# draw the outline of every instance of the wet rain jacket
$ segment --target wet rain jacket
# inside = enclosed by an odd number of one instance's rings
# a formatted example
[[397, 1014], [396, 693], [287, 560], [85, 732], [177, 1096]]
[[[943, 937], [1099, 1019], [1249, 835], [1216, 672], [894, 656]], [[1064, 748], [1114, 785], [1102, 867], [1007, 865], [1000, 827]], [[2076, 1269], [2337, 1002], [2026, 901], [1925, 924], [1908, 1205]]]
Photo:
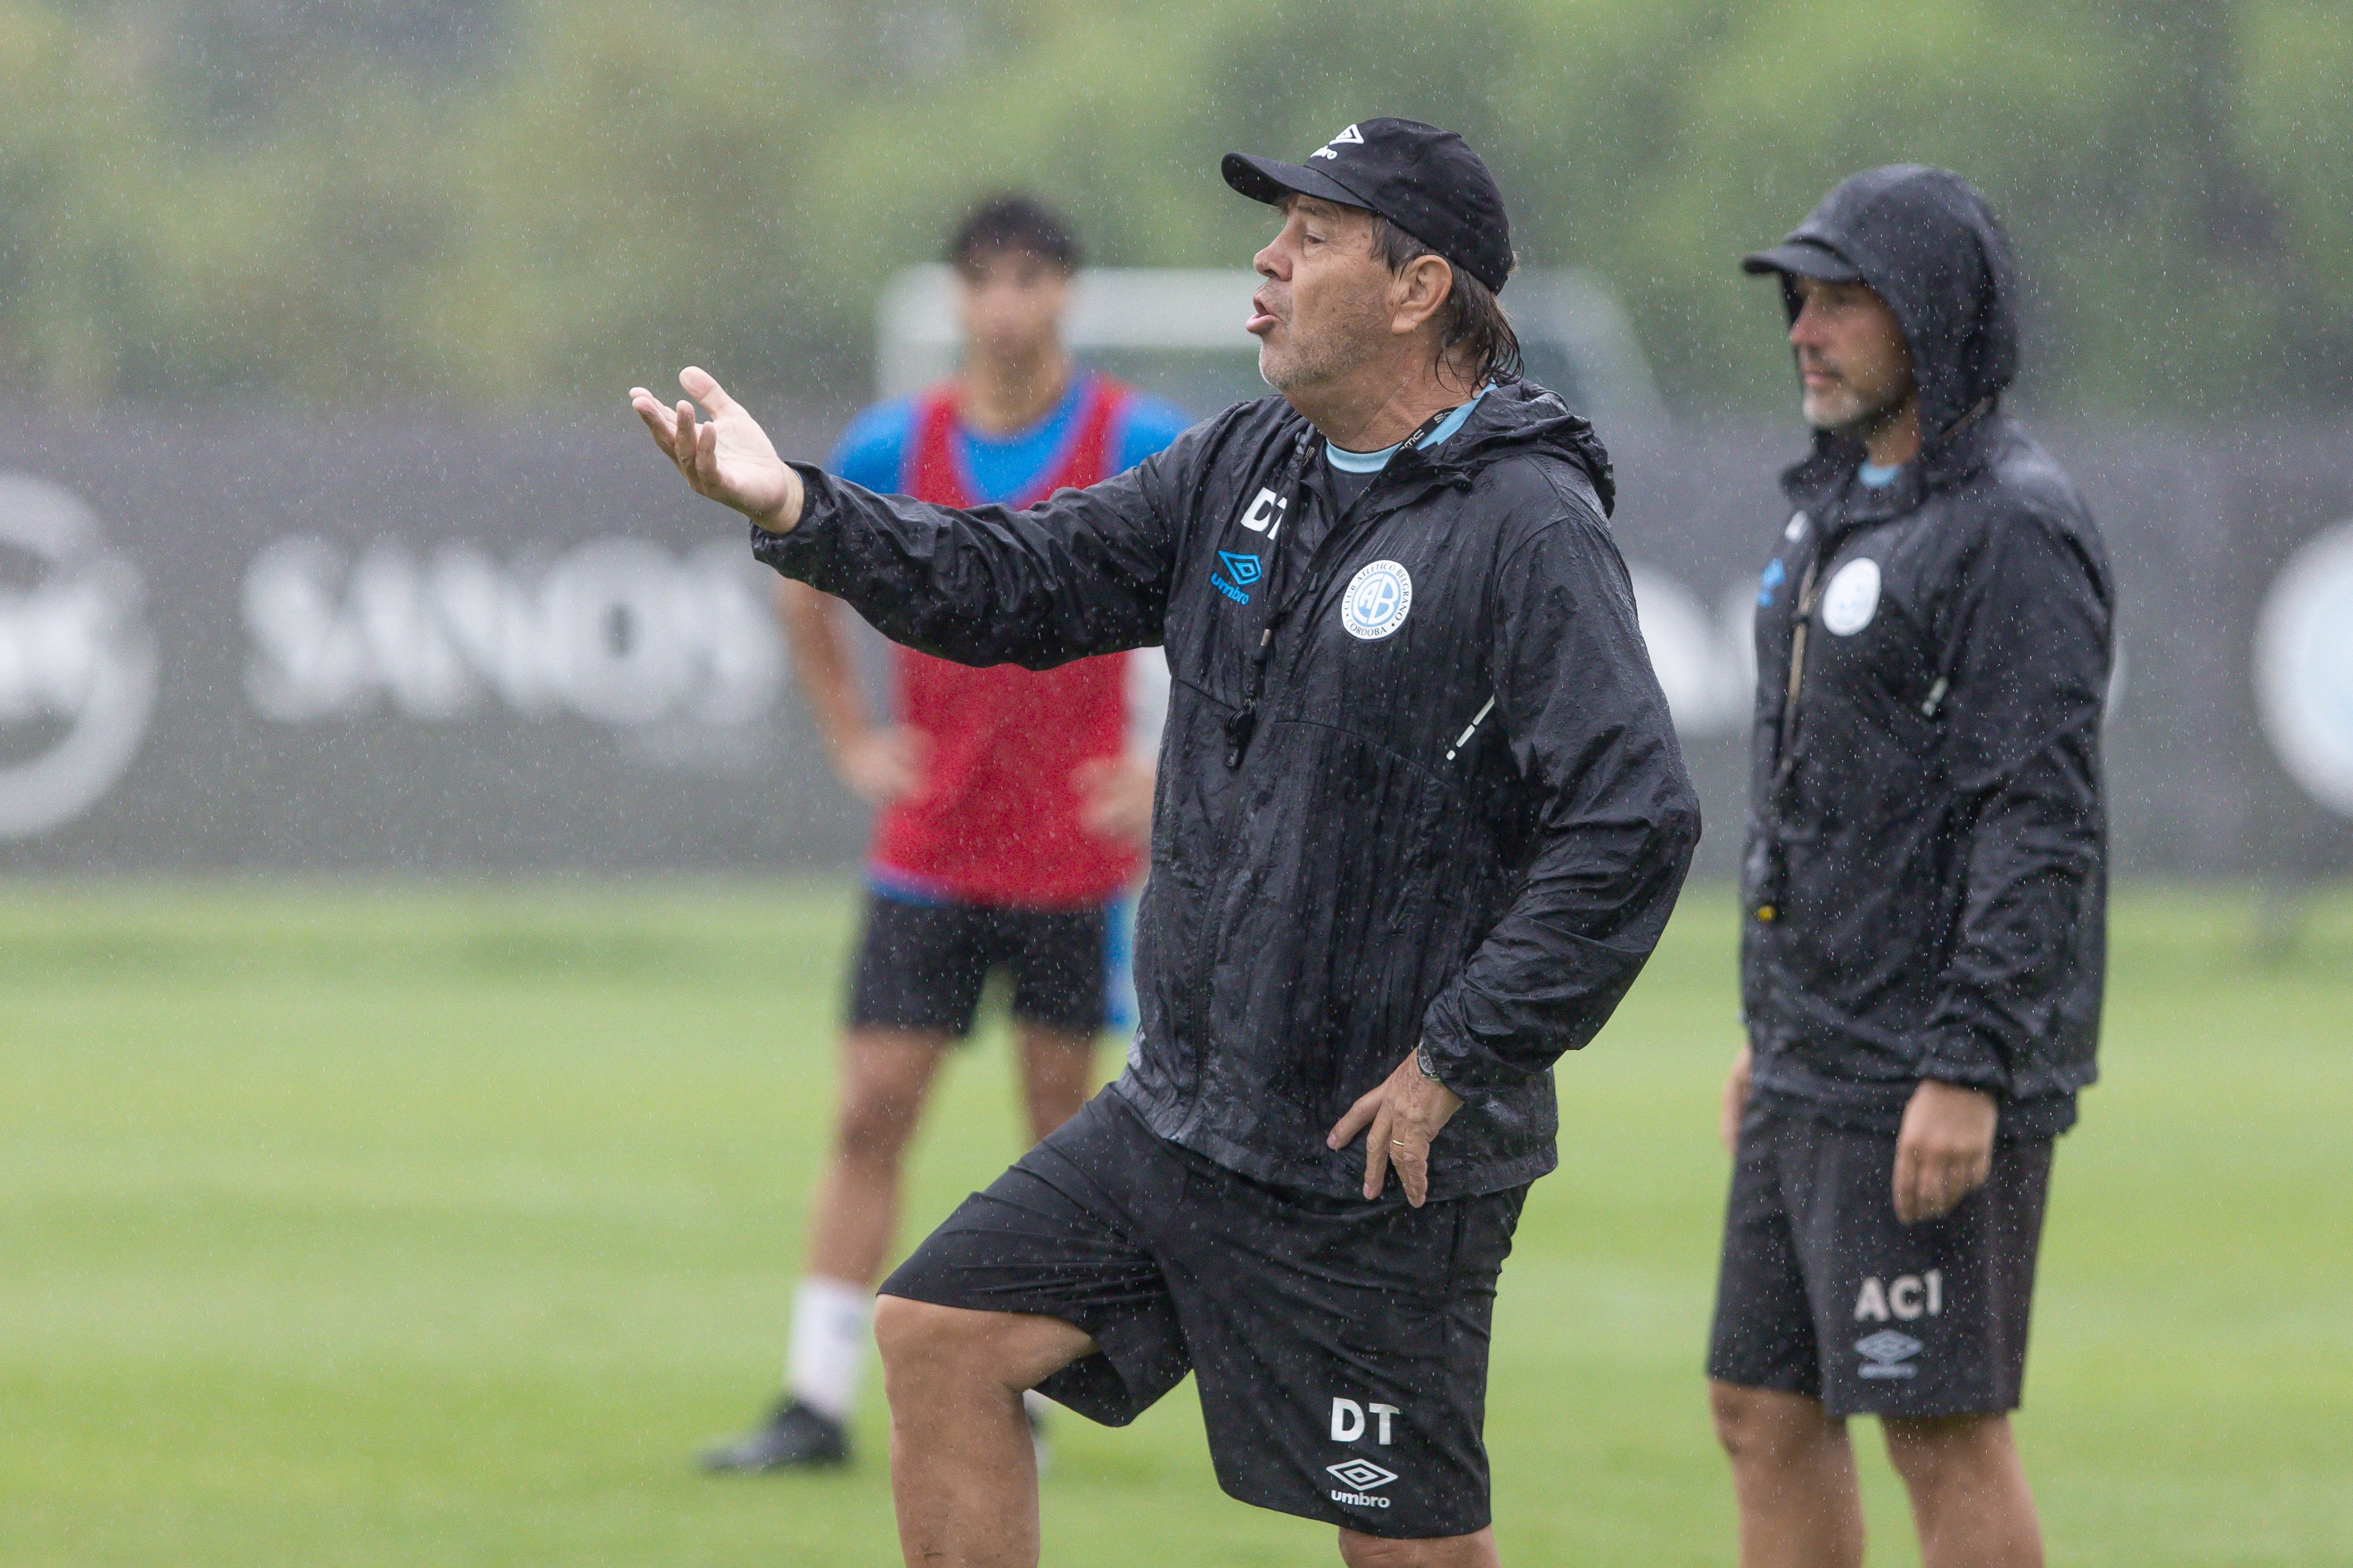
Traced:
[[1287, 549], [1322, 439], [1278, 397], [1229, 408], [1129, 473], [1029, 508], [953, 510], [871, 493], [807, 468], [807, 511], [790, 535], [754, 534], [755, 554], [781, 572], [845, 598], [893, 640], [955, 661], [1045, 667], [1087, 655], [1161, 643], [1173, 673], [1136, 946], [1141, 1027], [1117, 1091], [1156, 1132], [1250, 1178], [1335, 1197], [1361, 1191], [1364, 1140], [1334, 1152], [1324, 1137], [1349, 1105], [1396, 1070], [1426, 1036], [1443, 1079], [1467, 1100], [1432, 1146], [1430, 1192], [1440, 1199], [1517, 1186], [1556, 1164], [1553, 1060], [1593, 1037], [1646, 961], [1672, 906], [1699, 832], [1696, 803], [1639, 630], [1628, 575], [1604, 522], [1611, 494], [1608, 459], [1588, 425], [1532, 383], [1503, 381], [1444, 444], [1403, 450], [1306, 555]]
[[[2101, 540], [2083, 500], [2052, 459], [1998, 408], [2016, 363], [2015, 279], [2006, 240], [1976, 192], [1944, 172], [1906, 165], [1859, 174], [1835, 190], [1796, 232], [1841, 255], [1892, 309], [1911, 347], [1919, 392], [1924, 452], [1883, 489], [1859, 484], [1860, 447], [1825, 436], [1782, 482], [1795, 510], [1759, 585], [1750, 825], [1744, 863], [1744, 996], [1758, 1089], [1800, 1100], [1829, 1120], [1892, 1131], [1922, 1078], [1982, 1088], [2000, 1095], [2006, 1135], [2047, 1136], [2073, 1123], [2075, 1091], [2094, 1080], [2105, 964], [2105, 833], [2099, 735], [2111, 658], [2112, 583]], [[1802, 664], [1791, 696], [1791, 664], [1802, 620]]]

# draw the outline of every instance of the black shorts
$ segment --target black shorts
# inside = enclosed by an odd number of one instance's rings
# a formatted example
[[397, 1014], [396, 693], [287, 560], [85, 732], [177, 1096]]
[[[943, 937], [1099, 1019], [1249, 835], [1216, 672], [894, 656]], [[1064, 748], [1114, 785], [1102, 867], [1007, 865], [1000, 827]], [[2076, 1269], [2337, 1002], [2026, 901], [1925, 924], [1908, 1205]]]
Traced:
[[1818, 1398], [1829, 1415], [1922, 1417], [2009, 1411], [2020, 1405], [2038, 1247], [2052, 1153], [2051, 1140], [1998, 1142], [1988, 1183], [1941, 1219], [1905, 1226], [1894, 1215], [1892, 1191], [1895, 1135], [1841, 1129], [1783, 1104], [1759, 1100], [1744, 1121], [1732, 1182], [1708, 1367], [1714, 1380]]
[[851, 1026], [943, 1031], [962, 1038], [970, 1033], [987, 974], [997, 967], [1010, 972], [1012, 1012], [1017, 1017], [1090, 1037], [1105, 1026], [1107, 977], [1107, 910], [1100, 906], [1071, 910], [1028, 910], [964, 903], [929, 904], [870, 892], [853, 980], [849, 1020]]
[[1153, 1134], [1114, 1090], [1107, 1090], [943, 1224], [881, 1287], [881, 1293], [953, 1307], [1053, 1316], [1083, 1329], [1101, 1349], [1041, 1383], [1039, 1392], [1099, 1422], [1124, 1426], [1194, 1371], [1216, 1472], [1227, 1492], [1250, 1503], [1379, 1536], [1415, 1539], [1469, 1534], [1489, 1523], [1489, 1475], [1482, 1435], [1493, 1301], [1526, 1188], [1409, 1208], [1394, 1187], [1380, 1202], [1328, 1198], [1257, 1184]]

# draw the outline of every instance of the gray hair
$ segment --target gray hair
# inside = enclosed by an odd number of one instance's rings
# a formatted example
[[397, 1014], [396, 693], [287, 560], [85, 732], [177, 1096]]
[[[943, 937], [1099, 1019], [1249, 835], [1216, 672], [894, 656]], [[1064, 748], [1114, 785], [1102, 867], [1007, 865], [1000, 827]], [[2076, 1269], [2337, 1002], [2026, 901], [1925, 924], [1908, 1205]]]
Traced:
[[[1440, 339], [1437, 358], [1441, 375], [1452, 365], [1469, 365], [1472, 387], [1493, 377], [1519, 375], [1522, 368], [1521, 348], [1515, 332], [1494, 291], [1451, 262], [1452, 289], [1438, 317]], [[1374, 251], [1393, 275], [1400, 274], [1416, 259], [1439, 253], [1386, 218], [1375, 214]]]

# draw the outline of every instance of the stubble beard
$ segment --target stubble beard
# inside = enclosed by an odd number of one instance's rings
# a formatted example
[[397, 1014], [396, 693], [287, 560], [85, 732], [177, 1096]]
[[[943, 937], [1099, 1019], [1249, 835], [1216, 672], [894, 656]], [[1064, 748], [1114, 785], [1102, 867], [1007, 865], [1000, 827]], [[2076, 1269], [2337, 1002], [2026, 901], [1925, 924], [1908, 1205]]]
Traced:
[[1379, 337], [1386, 321], [1374, 302], [1366, 301], [1361, 310], [1347, 305], [1336, 312], [1326, 310], [1324, 329], [1312, 334], [1300, 333], [1293, 319], [1282, 322], [1287, 342], [1281, 345], [1261, 338], [1258, 364], [1262, 380], [1274, 391], [1286, 395], [1341, 380], [1379, 353]]
[[1810, 426], [1823, 433], [1863, 444], [1892, 422], [1914, 395], [1909, 385], [1899, 386], [1875, 400], [1869, 399], [1844, 383], [1827, 394], [1802, 393], [1801, 414]]
[[1331, 342], [1302, 342], [1294, 335], [1282, 346], [1262, 339], [1259, 353], [1259, 368], [1262, 380], [1276, 392], [1285, 394], [1334, 379], [1347, 368], [1345, 353], [1335, 353]]
[[1286, 391], [1293, 379], [1294, 366], [1272, 342], [1262, 337], [1257, 355], [1258, 369], [1262, 381], [1271, 389], [1279, 393]]

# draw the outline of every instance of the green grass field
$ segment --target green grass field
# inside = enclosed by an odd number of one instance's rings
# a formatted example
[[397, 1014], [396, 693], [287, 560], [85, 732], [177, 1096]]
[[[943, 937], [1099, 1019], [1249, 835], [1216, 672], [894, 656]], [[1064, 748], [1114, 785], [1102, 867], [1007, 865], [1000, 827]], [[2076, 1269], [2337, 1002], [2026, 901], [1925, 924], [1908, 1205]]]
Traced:
[[[6, 1050], [0, 1052], [0, 1563], [97, 1568], [111, 1564], [871, 1564], [893, 1562], [878, 1386], [859, 1423], [865, 1461], [845, 1477], [706, 1481], [689, 1468], [693, 1447], [753, 1417], [772, 1395], [803, 1201], [821, 1143], [849, 894], [831, 884], [422, 891], [23, 886], [0, 892]], [[2221, 898], [2142, 895], [2120, 901], [2102, 1084], [2058, 1161], [2022, 1436], [2057, 1564], [2353, 1563], [2353, 899], [2325, 902], [2288, 955], [2250, 958], [2248, 907]], [[1490, 1427], [1504, 1552], [1519, 1564], [1728, 1563], [1729, 1488], [1704, 1422], [1699, 1371], [1725, 1163], [1712, 1139], [1715, 1088], [1735, 1038], [1726, 898], [1702, 888], [1609, 1033], [1562, 1068], [1563, 1169], [1537, 1187], [1502, 1288]], [[1049, 1563], [1269, 1564], [1335, 1562], [1328, 1529], [1249, 1510], [1217, 1492], [1188, 1386], [1125, 1432], [1064, 1420], [1045, 1498]], [[912, 1194], [911, 1237], [1018, 1152], [1005, 1050], [993, 1032], [958, 1062], [934, 1112]], [[1915, 1562], [1898, 1490], [1864, 1430], [1874, 1562]]]

